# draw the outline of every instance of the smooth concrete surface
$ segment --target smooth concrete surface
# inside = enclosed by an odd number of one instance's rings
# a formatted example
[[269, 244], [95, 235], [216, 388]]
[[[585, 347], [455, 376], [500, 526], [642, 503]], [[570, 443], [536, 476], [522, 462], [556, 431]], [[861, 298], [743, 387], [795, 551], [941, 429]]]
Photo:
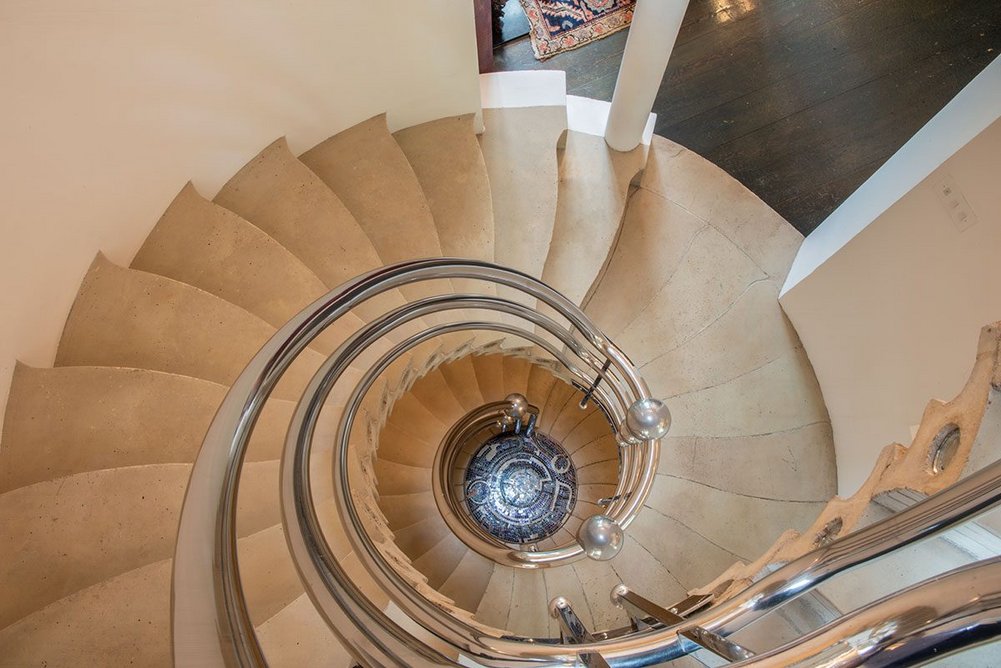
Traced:
[[[132, 268], [168, 277], [199, 288], [239, 306], [278, 328], [327, 292], [326, 285], [289, 251], [262, 231], [230, 211], [202, 198], [189, 183], [173, 201], [145, 241], [131, 264]], [[361, 325], [361, 321], [353, 315], [341, 319], [310, 344], [321, 353], [329, 354]]]
[[[539, 427], [565, 441], [579, 470], [579, 499], [571, 519], [550, 541], [569, 542], [581, 520], [600, 511], [596, 501], [615, 492], [619, 452], [608, 424], [594, 406], [578, 409], [579, 393], [524, 350], [459, 340], [428, 344], [397, 364], [367, 400], [349, 461], [355, 496], [386, 557], [434, 603], [474, 612], [481, 623], [542, 638], [558, 633], [545, 604], [556, 595], [578, 596], [582, 617], [599, 630], [626, 623], [607, 598], [614, 584], [636, 584], [667, 605], [719, 575], [738, 558], [751, 559], [790, 526], [804, 530], [833, 490], [834, 468], [829, 425], [809, 361], [774, 298], [799, 239], [783, 221], [729, 177], [679, 146], [655, 137], [638, 187], [639, 156], [611, 156], [589, 136], [568, 136], [558, 163], [566, 111], [558, 107], [487, 110], [487, 129], [475, 147], [469, 119], [450, 118], [392, 136], [381, 116], [335, 136], [298, 160], [281, 140], [247, 163], [211, 204], [188, 186], [178, 196], [130, 270], [99, 257], [80, 289], [54, 370], [23, 369], [9, 413], [19, 423], [5, 430], [0, 466], [19, 452], [36, 451], [5, 477], [0, 513], [22, 559], [10, 561], [1, 581], [35, 581], [55, 563], [59, 577], [8, 598], [1, 623], [22, 624], [50, 610], [80, 610], [77, 597], [169, 558], [189, 463], [225, 387], [292, 309], [349, 277], [394, 259], [446, 252], [449, 243], [486, 253], [483, 227], [457, 237], [461, 217], [472, 211], [484, 221], [490, 196], [494, 258], [532, 274], [573, 275], [574, 296], [639, 366], [655, 395], [666, 399], [675, 419], [650, 501], [629, 529], [624, 553], [610, 563], [581, 562], [544, 572], [493, 566], [452, 536], [430, 494], [430, 467], [444, 432], [468, 410], [518, 390], [542, 411]], [[278, 524], [278, 450], [293, 401], [322, 356], [307, 350], [267, 410], [241, 482], [237, 525], [245, 570], [261, 580], [247, 592], [270, 662], [290, 666], [313, 650], [344, 656], [328, 635], [297, 639], [294, 623], [318, 624], [298, 589]], [[341, 562], [380, 608], [389, 600], [372, 585], [345, 537], [325, 484], [317, 494], [320, 523]], [[323, 442], [313, 467], [318, 482], [329, 478], [331, 447]], [[338, 416], [339, 395], [325, 412], [319, 434], [327, 439]], [[59, 557], [68, 522], [80, 549]], [[294, 292], [265, 284], [267, 276], [287, 276]], [[446, 146], [462, 147], [463, 158], [448, 166]], [[48, 413], [58, 418], [49, 427], [30, 423]], [[102, 542], [126, 529], [135, 533], [125, 541]], [[122, 500], [91, 512], [98, 497]], [[80, 452], [47, 465], [66, 446]], [[187, 418], [183, 429], [168, 429], [179, 413]], [[425, 294], [428, 286], [407, 286], [408, 296]], [[382, 304], [403, 303], [399, 293], [386, 296]], [[470, 166], [471, 184], [463, 184], [462, 164]], [[358, 311], [358, 323], [377, 310]]]
[[438, 590], [444, 595], [453, 600], [457, 606], [465, 610], [475, 613], [482, 599], [496, 566], [492, 561], [481, 556], [472, 550], [467, 550], [462, 559]]
[[[275, 331], [273, 327], [243, 309], [201, 290], [173, 280], [116, 266], [102, 256], [98, 256], [82, 285], [65, 327], [56, 358], [56, 366], [88, 365], [145, 368], [201, 378], [227, 385], [232, 383], [253, 356]], [[303, 388], [323, 358], [318, 353], [307, 350], [301, 354], [276, 390], [278, 398], [297, 399], [296, 388]]]
[[[387, 128], [385, 115], [379, 115], [338, 133], [301, 155], [300, 159], [326, 183], [352, 214], [371, 241], [383, 265], [414, 259], [441, 256], [442, 252], [437, 230], [427, 199], [407, 158]], [[401, 292], [412, 300], [434, 293], [426, 283], [402, 287]]]
[[[473, 7], [450, 0], [427, 0], [419, 13], [401, 12], [393, 0], [374, 0], [356, 5], [270, 0], [252, 5], [228, 0], [210, 5], [192, 0], [154, 6], [97, 0], [84, 13], [76, 2], [51, 0], [5, 6], [0, 60], [9, 64], [0, 75], [3, 91], [20, 91], [3, 106], [0, 135], [8, 157], [0, 168], [5, 215], [1, 269], [3, 285], [18, 286], [0, 296], [0, 311], [12, 317], [0, 337], [0, 405], [16, 359], [39, 367], [52, 363], [60, 330], [78, 286], [95, 253], [102, 250], [119, 265], [128, 263], [162, 210], [185, 181], [192, 180], [203, 193], [212, 194], [263, 145], [285, 134], [298, 152], [372, 115], [385, 112], [393, 131], [442, 117], [479, 112], [480, 108]], [[393, 48], [373, 48], [373, 35]], [[401, 53], [419, 54], [401, 66]], [[59, 49], [37, 49], [38, 44], [59, 44]]]
[[480, 141], [493, 195], [494, 225], [495, 234], [494, 252], [497, 263], [538, 277], [542, 275], [554, 226], [558, 194], [557, 146], [566, 127], [566, 115], [564, 106], [522, 108], [484, 109], [484, 121], [487, 128]]
[[481, 622], [500, 629], [506, 629], [507, 627], [512, 600], [514, 576], [515, 569], [495, 567], [477, 609], [475, 617]]
[[[396, 132], [394, 137], [411, 165], [423, 191], [435, 222], [443, 256], [494, 262], [494, 230], [492, 197], [486, 167], [475, 132], [473, 115], [466, 115], [433, 121]], [[482, 282], [459, 280], [453, 282], [461, 292], [482, 291]], [[493, 286], [486, 286], [491, 294]]]
[[21, 668], [25, 666], [113, 665], [118, 666], [141, 664], [148, 666], [172, 666], [170, 628], [170, 594], [171, 560], [165, 559], [127, 572], [105, 580], [61, 599], [0, 630], [0, 665], [4, 668]]
[[269, 666], [277, 668], [349, 668], [355, 665], [355, 660], [343, 647], [312, 604], [307, 594], [302, 595], [264, 623], [257, 627], [256, 631]]
[[[0, 448], [0, 493], [37, 482], [88, 471], [145, 464], [193, 462], [209, 424], [225, 394], [226, 387], [205, 380], [143, 369], [80, 366], [36, 369], [21, 364], [16, 371]], [[294, 404], [273, 399], [266, 404], [252, 436], [248, 451], [248, 462], [278, 459]]]
[[601, 137], [568, 131], [560, 160], [560, 172], [555, 219], [550, 247], [542, 273], [542, 280], [579, 305], [607, 260], [619, 231], [631, 182], [642, 170], [646, 157], [646, 149], [638, 148], [626, 153], [614, 152]]

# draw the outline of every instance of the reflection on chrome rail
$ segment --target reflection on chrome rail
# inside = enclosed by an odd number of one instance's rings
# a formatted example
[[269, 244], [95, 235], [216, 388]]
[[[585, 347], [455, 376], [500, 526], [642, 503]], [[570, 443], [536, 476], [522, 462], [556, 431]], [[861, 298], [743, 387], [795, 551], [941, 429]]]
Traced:
[[[390, 265], [354, 279], [314, 303], [278, 331], [241, 374], [222, 403], [196, 460], [183, 506], [174, 561], [172, 614], [175, 666], [264, 666], [265, 662], [246, 608], [236, 556], [236, 491], [247, 443], [265, 402], [287, 368], [317, 335], [360, 303], [409, 283], [447, 279], [472, 279], [512, 288], [556, 313], [562, 322], [518, 302], [491, 296], [444, 294], [406, 304], [367, 324], [342, 344], [313, 377], [296, 409], [283, 456], [281, 502], [289, 547], [310, 599], [361, 664], [372, 666], [456, 665], [502, 667], [579, 664], [623, 667], [651, 665], [684, 655], [702, 644], [743, 665], [858, 665], [828, 653], [851, 647], [858, 657], [904, 656], [921, 659], [933, 645], [946, 652], [995, 636], [1001, 578], [997, 559], [962, 569], [869, 606], [803, 639], [798, 645], [755, 655], [726, 638], [761, 616], [841, 572], [960, 523], [1001, 501], [1001, 463], [996, 463], [905, 511], [823, 546], [775, 571], [733, 598], [706, 609], [704, 599], [684, 612], [667, 612], [619, 587], [615, 596], [629, 604], [635, 624], [630, 628], [588, 632], [573, 615], [569, 603], [555, 610], [564, 626], [566, 643], [556, 639], [526, 639], [499, 635], [430, 601], [401, 576], [364, 529], [359, 508], [351, 493], [349, 444], [361, 404], [379, 376], [398, 358], [425, 342], [455, 332], [494, 331], [529, 341], [559, 363], [612, 417], [622, 449], [622, 475], [605, 513], [624, 530], [646, 501], [657, 466], [660, 441], [671, 421], [665, 407], [655, 400], [627, 356], [603, 336], [574, 304], [537, 280], [515, 271], [482, 262], [438, 258]], [[336, 433], [333, 460], [334, 500], [344, 532], [364, 571], [349, 575], [324, 538], [313, 504], [308, 465], [320, 411], [344, 373], [379, 341], [426, 315], [436, 324], [400, 341], [367, 368], [351, 389]], [[541, 566], [580, 552], [580, 545], [550, 554], [524, 553], [525, 564]], [[468, 318], [469, 311], [500, 313], [504, 318], [442, 322], [438, 314]], [[375, 604], [362, 590], [366, 582], [387, 597], [390, 605]]]

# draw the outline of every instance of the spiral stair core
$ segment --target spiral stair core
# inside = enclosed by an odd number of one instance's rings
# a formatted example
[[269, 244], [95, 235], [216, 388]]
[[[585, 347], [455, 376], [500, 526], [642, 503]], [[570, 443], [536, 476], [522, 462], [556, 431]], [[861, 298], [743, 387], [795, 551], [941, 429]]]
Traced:
[[[416, 348], [391, 368], [364, 404], [366, 437], [351, 444], [367, 526], [407, 580], [446, 610], [506, 635], [531, 638], [560, 638], [548, 602], [564, 596], [588, 629], [627, 627], [630, 617], [608, 597], [620, 582], [666, 605], [716, 580], [736, 562], [753, 563], [787, 530], [807, 532], [836, 490], [831, 426], [809, 360], [776, 297], [803, 237], [742, 185], [692, 152], [660, 136], [629, 153], [612, 152], [600, 137], [568, 128], [565, 106], [483, 109], [484, 133], [476, 135], [473, 116], [449, 117], [390, 134], [383, 115], [368, 119], [296, 157], [282, 138], [263, 149], [210, 200], [190, 184], [183, 186], [127, 268], [96, 256], [67, 319], [52, 369], [18, 364], [6, 410], [0, 452], [0, 584], [0, 665], [171, 665], [171, 574], [179, 517], [192, 467], [212, 417], [242, 369], [280, 326], [329, 291], [370, 270], [414, 258], [459, 257], [494, 263], [540, 278], [575, 303], [628, 355], [655, 397], [665, 400], [673, 416], [651, 493], [628, 530], [623, 548], [610, 562], [579, 559], [542, 569], [492, 561], [452, 532], [433, 488], [435, 455], [450, 429], [468, 412], [518, 393], [539, 410], [535, 427], [567, 452], [577, 477], [576, 499], [566, 523], [532, 549], [571, 544], [582, 521], [603, 511], [620, 475], [620, 448], [608, 417], [594, 400], [580, 408], [586, 392], [537, 347], [496, 331], [451, 334]], [[344, 316], [300, 354], [266, 404], [252, 436], [239, 484], [236, 545], [249, 613], [269, 666], [353, 666], [356, 662], [312, 605], [288, 552], [278, 495], [284, 432], [309, 378], [353, 331], [383, 312], [434, 293], [429, 282], [392, 289]], [[312, 489], [326, 536], [339, 536], [332, 483]], [[333, 538], [332, 550], [346, 571], [363, 572], [350, 541]], [[317, 452], [316, 479], [330, 481], [331, 447]], [[398, 337], [441, 322], [440, 314], [429, 314], [403, 328]], [[327, 436], [337, 427], [334, 410], [317, 428]], [[442, 279], [457, 293], [471, 288], [468, 279]]]

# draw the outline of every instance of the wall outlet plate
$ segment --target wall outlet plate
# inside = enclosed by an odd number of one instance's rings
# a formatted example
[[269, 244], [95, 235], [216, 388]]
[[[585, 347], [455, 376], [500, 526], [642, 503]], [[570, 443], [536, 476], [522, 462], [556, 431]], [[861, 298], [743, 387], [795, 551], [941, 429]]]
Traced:
[[941, 172], [936, 181], [936, 193], [941, 205], [946, 212], [956, 229], [961, 232], [971, 227], [979, 221], [975, 213], [952, 175], [947, 172]]

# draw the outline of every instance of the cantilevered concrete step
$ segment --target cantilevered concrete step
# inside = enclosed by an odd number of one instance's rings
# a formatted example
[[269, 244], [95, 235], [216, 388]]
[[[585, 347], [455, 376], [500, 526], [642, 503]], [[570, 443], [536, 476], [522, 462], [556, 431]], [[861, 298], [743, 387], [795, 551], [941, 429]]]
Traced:
[[470, 411], [482, 405], [485, 401], [479, 389], [475, 369], [473, 365], [472, 356], [467, 356], [441, 367], [441, 372], [452, 391], [453, 396], [460, 402], [466, 411]]
[[626, 613], [612, 605], [610, 599], [610, 594], [612, 590], [622, 579], [617, 570], [616, 559], [604, 562], [587, 559], [583, 559], [570, 565], [574, 570], [585, 594], [587, 604], [596, 628], [602, 630], [620, 628], [628, 625], [629, 619]]
[[550, 637], [551, 631], [548, 604], [549, 600], [542, 571], [537, 569], [528, 569], [514, 568], [513, 571], [511, 600], [506, 623], [503, 628], [514, 634], [529, 637]]
[[710, 223], [742, 250], [769, 276], [784, 279], [802, 242], [802, 235], [778, 214], [743, 185], [720, 168], [697, 154], [667, 139], [654, 135], [650, 155], [641, 183], [642, 186], [682, 206], [696, 216]]
[[557, 146], [566, 128], [566, 107], [542, 107], [483, 109], [485, 132], [479, 137], [492, 191], [495, 236], [494, 253], [498, 263], [538, 277], [542, 275], [551, 240], [557, 205], [558, 185]]
[[[778, 289], [799, 243], [798, 233], [736, 181], [714, 166], [669, 141], [655, 137], [639, 190], [629, 200], [622, 230], [609, 263], [587, 301], [585, 310], [631, 357], [655, 394], [667, 401], [675, 422], [664, 448], [681, 456], [665, 457], [648, 506], [629, 530], [650, 553], [662, 558], [671, 545], [687, 541], [671, 571], [686, 588], [737, 558], [756, 558], [784, 529], [807, 527], [820, 508], [813, 502], [834, 494], [833, 448], [826, 411], [813, 372], [796, 336], [777, 303]], [[747, 511], [736, 510], [743, 498]]]
[[284, 138], [269, 146], [230, 179], [215, 198], [215, 202], [233, 211], [263, 230], [297, 256], [330, 288], [381, 265], [381, 260], [371, 241], [342, 201], [318, 176], [291, 153]]
[[470, 549], [452, 533], [449, 532], [431, 548], [422, 555], [412, 560], [415, 568], [427, 577], [428, 585], [437, 590], [443, 585]]
[[452, 425], [467, 412], [465, 408], [453, 394], [441, 368], [437, 368], [423, 377], [417, 380], [411, 388], [410, 393], [442, 423], [448, 425]]
[[497, 566], [493, 571], [476, 610], [475, 618], [482, 623], [501, 629], [507, 628], [513, 593], [514, 569]]
[[302, 595], [255, 629], [269, 666], [276, 668], [350, 668], [357, 663], [337, 639], [306, 594]]
[[445, 581], [439, 588], [441, 594], [453, 600], [458, 607], [471, 612], [476, 612], [492, 576], [495, 566], [494, 562], [481, 556], [473, 550], [467, 550], [459, 563]]
[[[614, 446], [614, 431], [608, 419], [601, 410], [588, 411], [582, 420], [561, 436], [561, 442], [566, 450], [572, 454], [584, 446], [601, 439], [606, 442], [611, 438], [611, 446]], [[613, 448], [612, 452], [617, 451]]]
[[581, 444], [579, 442], [569, 445], [564, 440], [564, 444], [577, 468], [582, 468], [594, 463], [615, 459], [619, 456], [617, 440], [614, 434], [606, 434], [594, 440]]
[[563, 382], [558, 381], [553, 386], [548, 396], [540, 407], [540, 414], [538, 422], [538, 428], [545, 433], [549, 433], [558, 418], [567, 412], [575, 410], [582, 395], [576, 388]]
[[[429, 518], [440, 519], [440, 515], [430, 485], [420, 490], [393, 494], [388, 492], [380, 494], [380, 506], [390, 528], [395, 531], [405, 529]], [[429, 478], [431, 472], [427, 469]]]
[[[426, 198], [436, 225], [443, 256], [477, 259], [494, 262], [494, 235], [493, 212], [489, 178], [473, 125], [474, 118], [472, 114], [436, 120], [396, 132], [394, 136], [413, 169]], [[460, 281], [461, 290], [468, 289]], [[473, 288], [483, 284], [472, 283]]]
[[[126, 466], [193, 462], [209, 425], [228, 388], [206, 380], [145, 369], [106, 367], [75, 367], [35, 368], [20, 364], [16, 367], [6, 414], [0, 454], [0, 494], [22, 486], [84, 472]], [[246, 461], [273, 460], [279, 458], [294, 403], [273, 399], [267, 403], [252, 435]]]
[[[297, 257], [331, 289], [383, 264], [370, 239], [344, 204], [319, 177], [290, 152], [286, 140], [281, 138], [269, 146], [232, 177], [215, 198], [215, 202], [238, 214], [274, 238]], [[404, 303], [404, 297], [397, 291], [392, 291], [355, 307], [357, 314], [366, 320], [370, 320]]]
[[[144, 272], [117, 267], [99, 254], [84, 280], [67, 321], [56, 357], [56, 366], [121, 366], [150, 369], [190, 376], [228, 385], [232, 383], [254, 355], [275, 332], [272, 326], [233, 304], [186, 284]], [[276, 397], [297, 400], [299, 389], [306, 385], [313, 371], [322, 361], [320, 354], [306, 349], [296, 360], [275, 392]]]
[[[437, 230], [429, 205], [414, 171], [400, 147], [387, 129], [385, 115], [380, 115], [345, 130], [314, 147], [299, 158], [333, 190], [352, 214], [371, 241], [382, 262], [388, 264], [416, 258], [438, 257], [443, 254]], [[411, 285], [400, 290], [411, 299], [430, 294], [430, 288], [423, 285]]]
[[527, 396], [529, 376], [533, 367], [532, 363], [528, 360], [524, 358], [512, 355], [505, 355], [503, 362], [503, 376], [505, 388], [510, 392], [519, 392]]
[[255, 625], [261, 625], [305, 593], [288, 549], [282, 524], [277, 524], [241, 538], [238, 543], [238, 554], [241, 579], [251, 620]]
[[[143, 244], [132, 263], [132, 268], [168, 277], [195, 286], [241, 307], [278, 328], [329, 290], [327, 286], [291, 252], [264, 232], [231, 211], [202, 198], [190, 183], [175, 198]], [[351, 314], [337, 323], [311, 345], [327, 355], [360, 325], [361, 320]]]
[[373, 462], [373, 467], [377, 482], [380, 497], [387, 496], [417, 494], [429, 493], [432, 485], [431, 468], [411, 466], [394, 462], [384, 457], [380, 457]]
[[618, 152], [609, 148], [602, 137], [572, 131], [568, 131], [559, 169], [558, 199], [551, 244], [542, 275], [543, 281], [577, 304], [581, 303], [608, 259], [618, 234], [631, 184], [637, 178], [645, 163], [647, 147], [641, 146], [627, 153]]
[[488, 354], [486, 355], [473, 355], [471, 359], [479, 391], [485, 402], [500, 401], [509, 393], [505, 387], [503, 371], [504, 356], [497, 354]]
[[163, 559], [98, 583], [55, 602], [0, 630], [0, 663], [3, 667], [91, 665], [123, 666], [127, 665], [172, 666], [171, 649], [170, 594], [172, 563], [170, 559]]
[[[0, 528], [3, 544], [11, 547], [10, 556], [0, 563], [0, 581], [6, 594], [0, 602], [0, 629], [66, 596], [120, 574], [172, 556], [179, 513], [191, 466], [183, 464], [159, 464], [88, 472], [18, 488], [0, 496]], [[244, 536], [276, 523], [276, 492], [263, 488], [270, 475], [278, 473], [274, 462], [248, 463], [247, 474], [242, 480], [238, 529]]]

